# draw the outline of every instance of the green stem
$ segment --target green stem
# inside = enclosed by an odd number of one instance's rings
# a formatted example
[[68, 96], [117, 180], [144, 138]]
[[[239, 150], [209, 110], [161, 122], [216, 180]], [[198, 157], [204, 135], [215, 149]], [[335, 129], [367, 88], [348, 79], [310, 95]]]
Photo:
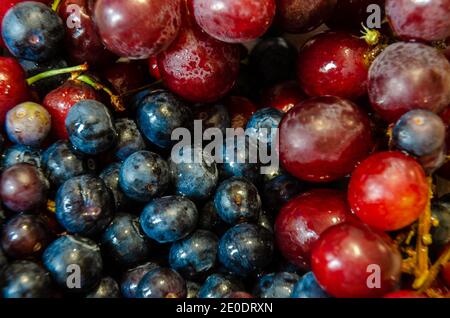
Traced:
[[61, 2], [61, 0], [54, 0], [51, 7], [53, 11], [57, 12], [60, 4]]
[[40, 80], [58, 75], [77, 72], [83, 72], [88, 70], [88, 66], [87, 63], [84, 64], [72, 67], [46, 71], [44, 72], [31, 77], [26, 80], [28, 85], [32, 85], [36, 82]]

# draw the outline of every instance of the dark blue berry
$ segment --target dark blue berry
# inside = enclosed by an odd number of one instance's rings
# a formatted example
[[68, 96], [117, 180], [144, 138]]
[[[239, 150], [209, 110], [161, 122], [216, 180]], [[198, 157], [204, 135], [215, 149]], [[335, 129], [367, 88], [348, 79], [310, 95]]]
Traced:
[[198, 294], [198, 298], [227, 298], [231, 293], [239, 291], [243, 289], [242, 285], [237, 278], [227, 275], [217, 273], [209, 276], [204, 283], [201, 288]]
[[273, 213], [278, 213], [283, 206], [293, 198], [297, 196], [304, 188], [304, 187], [299, 180], [287, 174], [283, 174], [269, 181], [264, 184], [264, 188], [262, 192], [262, 199], [264, 204], [264, 208]]
[[19, 163], [26, 163], [31, 164], [37, 167], [37, 168], [41, 168], [42, 158], [42, 150], [22, 145], [13, 145], [5, 150], [2, 157], [2, 167], [5, 169]]
[[192, 281], [188, 281], [186, 282], [187, 292], [187, 297], [188, 299], [197, 298], [201, 287], [198, 283]]
[[129, 200], [124, 193], [120, 187], [119, 182], [119, 177], [121, 165], [120, 163], [113, 163], [107, 167], [101, 172], [99, 176], [104, 182], [113, 195], [116, 209], [116, 211], [125, 211], [124, 209], [129, 205]]
[[200, 211], [199, 214], [198, 228], [201, 229], [211, 231], [221, 236], [230, 226], [224, 222], [219, 216], [213, 200], [206, 202]]
[[292, 293], [293, 288], [300, 278], [297, 274], [293, 273], [283, 272], [278, 273], [274, 273], [266, 275], [260, 278], [257, 285], [255, 294], [260, 298], [290, 298]]
[[171, 269], [167, 268], [156, 268], [145, 275], [140, 282], [137, 289], [137, 298], [186, 298], [187, 294], [186, 282], [177, 272]]
[[296, 284], [291, 295], [292, 298], [330, 298], [327, 294], [319, 285], [313, 273], [309, 272], [303, 276]]
[[254, 113], [247, 123], [247, 127], [246, 127], [248, 135], [261, 143], [267, 143], [268, 149], [272, 149], [273, 141], [276, 135], [276, 131], [284, 115], [284, 113], [274, 108], [265, 108], [261, 109]]
[[114, 151], [116, 158], [122, 161], [132, 154], [136, 152], [141, 150], [145, 150], [146, 146], [144, 139], [141, 134], [136, 124], [133, 120], [126, 118], [121, 118], [115, 121], [115, 128], [117, 132], [118, 136], [117, 142]]
[[113, 278], [109, 277], [104, 277], [100, 282], [96, 288], [87, 295], [86, 294], [86, 298], [108, 299], [113, 298], [120, 298], [120, 290], [118, 284]]
[[159, 267], [156, 263], [148, 262], [126, 271], [122, 278], [121, 283], [121, 292], [124, 298], [137, 298], [137, 295], [136, 295], [138, 284], [147, 273]]
[[227, 128], [231, 127], [231, 121], [230, 116], [226, 107], [223, 103], [219, 102], [212, 105], [208, 104], [201, 105], [197, 105], [193, 108], [193, 112], [194, 120], [201, 120], [202, 124], [203, 131], [204, 131], [210, 128], [217, 128], [221, 130], [223, 135], [225, 136]]

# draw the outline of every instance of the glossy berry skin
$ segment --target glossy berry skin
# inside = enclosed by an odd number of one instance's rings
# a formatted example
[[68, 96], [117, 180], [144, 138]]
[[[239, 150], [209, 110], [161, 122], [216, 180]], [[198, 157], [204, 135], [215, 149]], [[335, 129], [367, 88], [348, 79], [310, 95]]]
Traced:
[[206, 230], [211, 231], [219, 235], [223, 234], [225, 230], [227, 230], [229, 226], [218, 216], [217, 210], [215, 207], [214, 200], [210, 200], [205, 203], [199, 212], [198, 229]]
[[49, 185], [42, 172], [32, 165], [24, 163], [20, 163], [12, 166], [9, 168], [3, 171], [0, 181], [0, 194], [3, 204], [9, 209], [16, 212], [32, 211], [45, 204]]
[[63, 0], [58, 8], [58, 13], [62, 20], [66, 22], [64, 25], [64, 44], [67, 52], [71, 60], [75, 64], [81, 64], [86, 62], [93, 67], [105, 66], [113, 62], [117, 57], [111, 52], [106, 49], [101, 40], [97, 32], [92, 13], [93, 3], [91, 0]]
[[2, 156], [2, 168], [5, 169], [19, 163], [27, 163], [36, 166], [37, 168], [41, 168], [42, 156], [42, 150], [34, 148], [20, 145], [12, 145], [11, 147], [7, 148], [4, 152]]
[[450, 0], [437, 0], [433, 1], [429, 0], [419, 2], [411, 0], [387, 0], [385, 8], [387, 17], [394, 32], [403, 39], [408, 40], [430, 41], [443, 40], [450, 36], [450, 22], [447, 18], [450, 10]]
[[393, 140], [397, 148], [418, 157], [430, 155], [445, 146], [446, 132], [446, 127], [440, 116], [426, 110], [412, 110], [401, 117], [394, 127], [392, 132], [393, 134]]
[[214, 197], [214, 201], [217, 213], [222, 220], [231, 225], [237, 224], [241, 222], [253, 222], [258, 219], [261, 208], [261, 200], [257, 188], [250, 182], [247, 179], [235, 177], [224, 181], [218, 188]]
[[77, 103], [69, 110], [65, 122], [67, 131], [71, 142], [75, 149], [89, 155], [96, 155], [106, 151], [113, 146], [114, 146], [117, 140], [117, 133], [115, 129], [111, 113], [109, 111], [106, 106], [99, 102], [94, 100], [85, 100]]
[[[167, 48], [176, 37], [179, 31], [181, 24], [181, 0], [150, 0], [126, 2], [119, 0], [101, 0], [96, 2], [93, 13], [95, 22], [101, 38], [107, 49], [122, 57], [127, 57], [133, 59], [145, 59], [157, 54]], [[122, 18], [117, 19], [118, 15]]]
[[268, 107], [275, 108], [285, 113], [286, 113], [299, 103], [305, 100], [305, 96], [300, 87], [297, 81], [285, 81], [270, 88], [263, 93], [260, 104], [263, 108]]
[[185, 17], [185, 20], [177, 38], [167, 50], [158, 55], [158, 66], [163, 82], [171, 91], [185, 99], [192, 102], [214, 102], [227, 94], [232, 88], [238, 76], [240, 61], [240, 53], [239, 46], [218, 41], [201, 30], [196, 24], [192, 17]]
[[[321, 286], [332, 296], [339, 298], [366, 298], [379, 297], [395, 289], [400, 282], [401, 268], [401, 257], [400, 253], [391, 240], [384, 233], [374, 231], [362, 223], [344, 223], [328, 229], [313, 248], [311, 260], [313, 272]], [[379, 288], [369, 288], [370, 275], [374, 273], [374, 269], [369, 267], [377, 264], [379, 270], [375, 273], [380, 275], [378, 281], [380, 283]]]
[[71, 107], [72, 107], [78, 102], [84, 100], [98, 100], [99, 97], [96, 91], [88, 85], [81, 82], [71, 81], [69, 80], [59, 87], [52, 91], [44, 98], [43, 105], [51, 115], [52, 119], [52, 135], [59, 139], [68, 139], [69, 137], [66, 129], [65, 122], [68, 113]]
[[103, 299], [120, 298], [120, 291], [118, 283], [112, 278], [110, 277], [104, 277], [100, 282], [98, 286], [85, 297], [88, 298]]
[[277, 214], [284, 205], [299, 194], [304, 189], [304, 185], [297, 179], [287, 174], [282, 174], [269, 181], [265, 183], [262, 192], [262, 199], [264, 208], [275, 214]]
[[264, 269], [270, 263], [272, 259], [274, 248], [273, 239], [271, 233], [265, 229], [249, 223], [243, 223], [233, 227], [224, 234], [220, 240], [219, 245], [219, 259], [221, 263], [226, 269], [235, 274], [241, 276], [246, 276]]
[[68, 180], [60, 187], [57, 193], [55, 202], [56, 208], [56, 216], [60, 224], [69, 232], [89, 236], [101, 233], [112, 220], [114, 211], [114, 204], [112, 197], [102, 179], [89, 175], [83, 175]]
[[324, 22], [332, 13], [338, 0], [313, 0], [309, 1], [297, 0], [277, 0], [277, 5], [278, 23], [284, 31], [291, 33], [305, 33], [314, 29]]
[[95, 167], [95, 162], [91, 159], [85, 158], [76, 153], [68, 142], [61, 140], [50, 146], [42, 155], [43, 166], [46, 176], [53, 185], [58, 186], [71, 178], [92, 172]]
[[8, 11], [2, 21], [2, 37], [9, 51], [16, 57], [36, 61], [42, 61], [50, 59], [58, 52], [60, 43], [64, 36], [63, 23], [56, 13], [48, 6], [41, 3], [27, 1], [18, 4]]
[[121, 281], [120, 287], [122, 296], [126, 298], [136, 298], [137, 296], [136, 294], [139, 283], [144, 276], [149, 272], [159, 267], [157, 264], [150, 262], [143, 264], [128, 270], [124, 274]]
[[294, 286], [291, 294], [291, 298], [328, 298], [330, 297], [319, 285], [313, 273], [314, 272], [309, 272], [302, 276], [301, 279]]
[[425, 209], [428, 197], [429, 187], [425, 174], [421, 166], [413, 159], [400, 152], [381, 152], [371, 156], [361, 163], [352, 175], [348, 190], [348, 200], [352, 210], [364, 223], [383, 231], [394, 231], [403, 228], [417, 220]]
[[[54, 241], [46, 250], [43, 255], [43, 261], [44, 265], [51, 275], [54, 281], [62, 288], [70, 292], [79, 293], [88, 292], [99, 283], [102, 277], [103, 265], [102, 259], [99, 247], [92, 240], [77, 236], [65, 235]], [[80, 288], [75, 288], [67, 285], [69, 275], [73, 274], [73, 265], [79, 266], [80, 280]]]
[[150, 74], [154, 79], [159, 80], [161, 79], [161, 75], [158, 66], [157, 56], [153, 56], [149, 58], [149, 70]]
[[[217, 167], [212, 157], [204, 152], [201, 147], [185, 146], [175, 156], [173, 152], [169, 160], [169, 164], [172, 183], [177, 194], [185, 196], [193, 200], [206, 200], [213, 194], [219, 179], [219, 175]], [[184, 158], [188, 159], [185, 161], [182, 159]]]
[[148, 273], [143, 277], [138, 286], [137, 293], [137, 298], [186, 298], [187, 294], [186, 283], [184, 279], [175, 271], [171, 269], [167, 268], [157, 268]]
[[211, 275], [206, 279], [199, 292], [198, 297], [201, 298], [225, 298], [229, 296], [234, 292], [241, 290], [243, 289], [239, 281], [234, 277], [217, 273]]
[[190, 278], [198, 277], [211, 271], [216, 264], [218, 245], [218, 239], [216, 235], [211, 232], [203, 230], [198, 230], [191, 235], [184, 239], [176, 242], [171, 246], [169, 254], [169, 262], [171, 267], [186, 277], [192, 277]]
[[425, 296], [420, 294], [415, 291], [409, 290], [399, 290], [401, 291], [392, 292], [385, 295], [384, 296], [383, 298], [404, 298], [408, 299], [419, 298], [429, 298]]
[[128, 197], [141, 202], [148, 202], [153, 198], [161, 195], [167, 190], [170, 180], [169, 168], [167, 163], [158, 154], [147, 151], [139, 151], [128, 157], [123, 163], [120, 169], [119, 178], [119, 183], [122, 190]]
[[14, 259], [26, 259], [39, 257], [47, 246], [51, 241], [51, 236], [48, 228], [44, 220], [38, 216], [32, 215], [21, 214], [14, 217], [2, 226], [1, 241], [2, 248], [8, 256]]
[[369, 47], [365, 41], [349, 33], [341, 32], [326, 32], [316, 36], [308, 41], [301, 50], [299, 55], [297, 67], [297, 77], [302, 88], [305, 93], [310, 96], [316, 96], [331, 95], [353, 100], [365, 94], [367, 89], [367, 81], [369, 66], [369, 62], [367, 58], [369, 51]]
[[138, 264], [147, 259], [150, 254], [151, 249], [151, 245], [140, 228], [138, 217], [128, 214], [117, 214], [102, 235], [101, 246], [106, 253], [115, 263], [128, 268], [131, 266]]
[[230, 115], [226, 106], [224, 102], [220, 101], [211, 105], [212, 104], [200, 104], [196, 105], [192, 108], [194, 120], [202, 120], [202, 127], [204, 131], [210, 128], [219, 128], [225, 136], [227, 128], [231, 127], [231, 120]]
[[115, 208], [116, 206], [116, 211], [124, 211], [124, 207], [125, 209], [129, 203], [129, 200], [124, 193], [120, 187], [119, 181], [119, 177], [121, 165], [121, 163], [113, 163], [107, 167], [100, 173], [99, 177], [103, 179], [104, 183], [111, 192], [114, 198]]
[[185, 104], [170, 92], [161, 90], [150, 95], [141, 101], [140, 106], [137, 111], [137, 125], [147, 140], [148, 140], [159, 147], [166, 149], [171, 147], [174, 143], [171, 138], [172, 132], [174, 129], [183, 127], [190, 128], [192, 125], [192, 114], [189, 108], [187, 108]]
[[9, 138], [12, 142], [27, 146], [37, 147], [45, 140], [49, 133], [51, 128], [51, 117], [47, 110], [41, 105], [31, 102], [25, 102], [16, 106], [7, 113], [5, 130]]
[[176, 241], [184, 238], [194, 231], [198, 220], [198, 212], [194, 203], [188, 199], [180, 196], [168, 196], [155, 199], [148, 204], [144, 209], [140, 217], [140, 223], [143, 230], [148, 237], [160, 243], [167, 243]]
[[293, 273], [281, 272], [279, 273], [274, 273], [266, 275], [260, 278], [257, 285], [255, 294], [260, 298], [290, 298], [293, 288], [297, 282], [300, 278], [297, 274]]
[[279, 136], [279, 148], [280, 162], [287, 171], [296, 177], [306, 181], [319, 182], [329, 182], [343, 177], [351, 172], [359, 162], [367, 156], [372, 148], [371, 128], [368, 117], [351, 102], [337, 97], [325, 96], [310, 99], [300, 104], [285, 115], [280, 125]]
[[122, 161], [132, 154], [138, 151], [145, 150], [146, 146], [145, 141], [138, 128], [136, 124], [133, 120], [126, 118], [121, 118], [114, 121], [115, 129], [118, 135], [116, 145], [114, 149], [115, 156], [118, 160]]
[[284, 115], [283, 112], [274, 108], [263, 108], [254, 113], [247, 123], [247, 127], [246, 128], [249, 133], [249, 136], [259, 143], [266, 143], [269, 150], [275, 143], [276, 131]]
[[346, 200], [345, 194], [335, 190], [323, 189], [316, 189], [305, 193], [289, 201], [281, 210], [277, 217], [275, 225], [275, 234], [278, 246], [283, 256], [290, 262], [303, 269], [309, 269], [310, 263], [310, 255], [312, 247], [317, 241], [322, 233], [328, 228], [346, 221], [350, 218], [350, 209]]
[[17, 261], [10, 264], [4, 271], [1, 283], [1, 292], [2, 298], [48, 298], [51, 296], [52, 288], [52, 284], [49, 273], [36, 263], [28, 261]]
[[232, 43], [237, 43], [250, 41], [256, 39], [265, 33], [269, 27], [275, 15], [275, 0], [192, 0], [193, 12], [197, 22], [203, 30], [204, 30], [211, 36], [221, 41]]
[[6, 57], [0, 57], [0, 75], [2, 79], [0, 82], [0, 125], [3, 126], [7, 112], [18, 104], [29, 100], [29, 89], [25, 79], [26, 75], [20, 64], [15, 59]]
[[[387, 47], [374, 61], [369, 70], [368, 91], [372, 107], [386, 121], [390, 123], [394, 122], [407, 112], [414, 109], [425, 109], [437, 113], [443, 111], [450, 103], [450, 64], [445, 57], [434, 48], [420, 43], [413, 43], [397, 42]], [[407, 62], [408, 68], [403, 67]], [[423, 74], [416, 77], [415, 74]]]

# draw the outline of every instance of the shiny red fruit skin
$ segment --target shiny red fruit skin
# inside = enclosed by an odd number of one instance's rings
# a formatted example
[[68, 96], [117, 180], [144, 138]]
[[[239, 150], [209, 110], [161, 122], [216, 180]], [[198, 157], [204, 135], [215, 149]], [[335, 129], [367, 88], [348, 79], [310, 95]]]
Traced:
[[339, 179], [351, 173], [358, 163], [367, 157], [373, 146], [370, 123], [367, 115], [351, 102], [337, 97], [325, 96], [309, 99], [299, 104], [286, 114], [279, 126], [279, 142], [278, 151], [282, 166], [291, 174], [305, 181], [318, 182], [327, 182]]
[[131, 61], [127, 62], [119, 62], [112, 64], [105, 68], [102, 74], [108, 81], [113, 87], [118, 94], [124, 94], [132, 90], [137, 89], [145, 85], [149, 78], [145, 76], [147, 74], [146, 69], [146, 65], [141, 61]]
[[15, 59], [6, 57], [0, 57], [0, 127], [2, 127], [5, 121], [6, 113], [15, 106], [30, 99], [30, 93], [29, 88], [26, 82], [26, 76], [20, 64]]
[[265, 33], [271, 24], [276, 12], [275, 0], [192, 0], [193, 13], [199, 26], [211, 36], [221, 41], [232, 43], [240, 43], [257, 39]]
[[330, 227], [347, 221], [351, 213], [347, 201], [345, 193], [334, 190], [326, 189], [316, 189], [303, 194], [289, 201], [282, 209], [277, 217], [275, 224], [275, 236], [279, 250], [288, 261], [302, 269], [308, 270], [310, 266], [310, 255], [313, 244], [318, 240], [321, 234]]
[[367, 55], [369, 51], [369, 47], [364, 40], [345, 32], [326, 32], [318, 35], [308, 41], [302, 49], [299, 54], [297, 73], [298, 80], [304, 92], [310, 96], [316, 96], [331, 95], [354, 100], [366, 93], [367, 89], [367, 81], [369, 66]]
[[167, 50], [158, 55], [158, 67], [165, 85], [173, 92], [185, 99], [192, 102], [213, 102], [225, 96], [232, 88], [238, 76], [240, 63], [240, 48], [238, 45], [225, 43], [217, 40], [211, 37], [199, 28], [193, 19], [186, 16], [182, 27], [177, 38]]
[[305, 33], [314, 29], [323, 23], [331, 14], [336, 5], [337, 0], [276, 0], [277, 10], [277, 21], [284, 31], [291, 33]]
[[[114, 62], [117, 58], [114, 54], [106, 49], [101, 41], [92, 18], [93, 0], [63, 0], [60, 5], [58, 12], [62, 20], [68, 22], [64, 24], [65, 28], [65, 48], [72, 61], [76, 64], [81, 64], [87, 62], [92, 67], [100, 67], [108, 64]], [[74, 12], [75, 8], [79, 12]]]
[[81, 100], [91, 99], [98, 100], [100, 98], [94, 89], [86, 84], [79, 82], [69, 80], [59, 87], [48, 94], [43, 101], [43, 105], [51, 115], [52, 119], [52, 135], [58, 139], [68, 139], [68, 134], [65, 125], [65, 120], [71, 107]]
[[[332, 227], [325, 231], [312, 250], [311, 260], [313, 272], [321, 286], [331, 295], [338, 298], [369, 298], [380, 297], [395, 289], [400, 281], [402, 257], [400, 253], [388, 236], [381, 232], [378, 232], [359, 222], [348, 222]], [[377, 283], [371, 275], [377, 276], [379, 274], [378, 287], [367, 283]]]
[[404, 298], [408, 299], [419, 298], [429, 298], [424, 295], [420, 294], [415, 291], [411, 290], [399, 290], [401, 291], [392, 292], [387, 294], [382, 298]]
[[149, 58], [149, 68], [150, 74], [154, 79], [159, 80], [161, 79], [161, 75], [158, 66], [157, 56], [153, 56]]
[[135, 1], [113, 0], [97, 0], [94, 9], [94, 18], [103, 42], [108, 49], [119, 56], [126, 57], [133, 59], [145, 59], [157, 54], [167, 48], [176, 37], [181, 25], [181, 0], [145, 0]]
[[361, 163], [353, 173], [350, 182], [348, 190], [348, 199], [353, 212], [365, 223], [377, 229], [384, 231], [394, 231], [405, 227], [416, 221], [423, 212], [427, 203], [429, 188], [425, 173], [420, 165], [412, 158], [398, 151], [376, 153]]
[[226, 107], [229, 113], [231, 122], [231, 128], [241, 128], [245, 130], [248, 121], [251, 117], [257, 110], [257, 107], [248, 99], [244, 97], [236, 96], [230, 96], [226, 101]]
[[301, 89], [296, 81], [288, 81], [276, 85], [267, 90], [262, 96], [260, 104], [261, 108], [272, 107], [277, 109], [286, 113], [299, 103], [305, 100], [305, 96], [301, 90]]

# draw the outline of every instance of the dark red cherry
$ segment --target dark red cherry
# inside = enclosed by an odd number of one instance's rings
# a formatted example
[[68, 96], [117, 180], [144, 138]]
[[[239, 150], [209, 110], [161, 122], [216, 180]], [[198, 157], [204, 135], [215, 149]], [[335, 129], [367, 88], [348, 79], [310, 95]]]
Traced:
[[305, 100], [305, 96], [302, 91], [300, 87], [296, 81], [286, 81], [288, 82], [283, 82], [272, 87], [263, 93], [260, 104], [261, 108], [272, 107], [284, 112], [287, 112], [299, 103]]
[[323, 189], [316, 189], [298, 196], [287, 203], [281, 210], [276, 220], [275, 227], [275, 235], [279, 249], [284, 257], [293, 264], [303, 269], [308, 270], [310, 265], [310, 255], [312, 246], [319, 238], [322, 232], [330, 227], [343, 222], [346, 222], [351, 214], [345, 194], [335, 190]]
[[150, 74], [154, 79], [159, 80], [161, 79], [161, 75], [158, 66], [157, 56], [151, 56], [149, 60], [149, 68]]
[[341, 32], [325, 32], [314, 37], [306, 43], [300, 52], [298, 61], [297, 74], [300, 85], [305, 93], [311, 96], [316, 96], [331, 95], [354, 100], [366, 93], [367, 89], [367, 81], [369, 66], [367, 55], [369, 51], [369, 47], [365, 41], [349, 33]]
[[197, 102], [212, 102], [217, 100], [226, 95], [232, 88], [238, 76], [240, 61], [240, 49], [239, 45], [224, 43], [213, 38], [200, 29], [192, 18], [186, 16], [181, 29], [177, 38], [167, 50], [158, 55], [158, 67], [165, 85], [172, 91], [188, 101]]
[[370, 123], [367, 115], [351, 102], [337, 97], [326, 96], [309, 99], [299, 104], [286, 114], [279, 127], [279, 145], [278, 149], [282, 166], [290, 173], [302, 180], [316, 182], [327, 182], [341, 178], [352, 172], [357, 164], [368, 156], [373, 146]]
[[425, 296], [425, 295], [417, 293], [416, 291], [410, 290], [399, 290], [401, 291], [397, 291], [386, 294], [383, 298], [405, 298], [409, 299], [416, 298], [429, 298]]
[[60, 5], [58, 12], [63, 21], [66, 21], [65, 25], [65, 47], [68, 54], [72, 61], [76, 64], [81, 64], [86, 62], [93, 67], [100, 67], [114, 62], [117, 58], [114, 54], [106, 49], [101, 40], [96, 30], [94, 22], [92, 18], [93, 0], [63, 0]]
[[388, 236], [381, 232], [378, 232], [359, 222], [339, 224], [326, 230], [313, 248], [311, 259], [313, 272], [319, 284], [332, 296], [340, 298], [359, 298], [380, 297], [395, 289], [400, 281], [402, 260], [400, 253]]
[[231, 122], [231, 128], [241, 128], [245, 129], [248, 121], [253, 114], [257, 111], [257, 107], [248, 99], [244, 97], [236, 96], [230, 96], [226, 101], [226, 107], [229, 113]]
[[100, 98], [97, 92], [90, 86], [82, 82], [69, 80], [59, 87], [49, 93], [45, 98], [43, 102], [43, 105], [51, 115], [52, 119], [52, 135], [58, 139], [68, 139], [68, 134], [66, 130], [65, 121], [67, 115], [71, 107], [81, 100], [92, 99], [99, 100]]
[[120, 62], [114, 63], [105, 68], [102, 74], [114, 88], [118, 94], [123, 94], [135, 89], [137, 89], [145, 85], [149, 80], [148, 73], [146, 69], [148, 67], [144, 61], [128, 61], [126, 62]]
[[101, 39], [109, 50], [120, 56], [135, 59], [145, 59], [157, 54], [167, 48], [176, 37], [181, 25], [181, 10], [183, 1], [179, 0], [143, 0], [135, 1], [113, 0], [97, 0], [93, 11], [96, 24], [98, 28]]
[[6, 57], [0, 57], [0, 125], [2, 128], [8, 111], [17, 105], [30, 99], [30, 95], [28, 86], [26, 82], [25, 73], [20, 64], [15, 59]]
[[429, 188], [425, 173], [420, 165], [412, 158], [398, 151], [383, 152], [372, 155], [361, 163], [353, 173], [350, 182], [348, 190], [348, 199], [353, 212], [366, 224], [383, 231], [394, 231], [405, 227], [416, 221], [423, 212], [427, 204]]

